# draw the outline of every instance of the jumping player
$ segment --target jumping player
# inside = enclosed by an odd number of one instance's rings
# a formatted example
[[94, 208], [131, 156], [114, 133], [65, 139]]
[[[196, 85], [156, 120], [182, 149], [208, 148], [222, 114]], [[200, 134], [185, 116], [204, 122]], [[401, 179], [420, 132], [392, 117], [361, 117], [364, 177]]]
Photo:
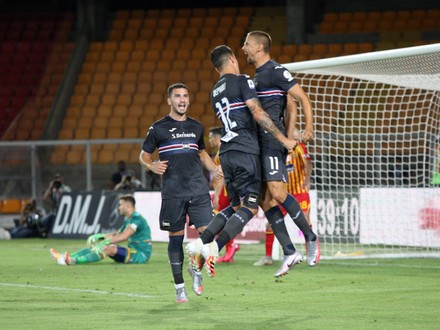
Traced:
[[[218, 213], [210, 223], [208, 227], [198, 239], [188, 244], [185, 248], [195, 269], [200, 267], [200, 253], [205, 259], [205, 267], [211, 277], [215, 275], [215, 263], [222, 248], [233, 238], [242, 231], [247, 222], [257, 213], [260, 196], [261, 183], [260, 150], [258, 143], [256, 123], [275, 137], [287, 150], [292, 150], [295, 143], [279, 131], [267, 114], [262, 108], [258, 99], [254, 83], [248, 76], [240, 74], [238, 62], [235, 56], [229, 47], [222, 45], [213, 49], [211, 53], [211, 61], [220, 75], [220, 79], [215, 85], [211, 93], [211, 104], [217, 116], [221, 121], [223, 126], [220, 151], [220, 156], [227, 192], [230, 199], [230, 206]], [[213, 241], [214, 236], [221, 231], [220, 235]]]
[[[259, 139], [261, 150], [261, 159], [263, 171], [263, 197], [261, 205], [270, 224], [280, 243], [283, 248], [284, 254], [282, 265], [275, 274], [276, 278], [287, 274], [292, 266], [302, 261], [303, 256], [292, 244], [284, 222], [284, 217], [279, 205], [283, 206], [298, 227], [303, 233], [306, 239], [307, 253], [307, 262], [309, 266], [313, 266], [317, 263], [319, 251], [319, 240], [308, 224], [299, 204], [292, 195], [287, 193], [285, 185], [287, 178], [285, 162], [287, 153], [285, 149], [268, 133], [263, 128], [259, 128]], [[262, 31], [253, 31], [248, 33], [242, 49], [247, 56], [247, 62], [254, 65], [256, 69], [256, 74], [254, 79], [260, 102], [275, 124], [281, 131], [285, 133], [284, 120], [285, 110], [287, 110], [287, 130], [291, 129], [296, 118], [295, 107], [286, 107], [288, 96], [296, 99], [301, 103], [306, 123], [302, 139], [306, 142], [313, 138], [313, 115], [311, 102], [306, 94], [288, 70], [275, 61], [271, 59], [269, 51], [272, 43], [270, 35]]]
[[[230, 201], [226, 191], [225, 183], [223, 178], [219, 180], [214, 180], [214, 190], [213, 203], [214, 213], [216, 214], [230, 205]], [[217, 150], [214, 159], [215, 164], [220, 166], [220, 158], [219, 154], [221, 143], [222, 131], [222, 127], [215, 127], [211, 128], [208, 136], [208, 140], [212, 148], [216, 148]], [[226, 250], [224, 255], [217, 260], [217, 263], [225, 262], [229, 263], [234, 262], [234, 255], [240, 248], [239, 244], [234, 243], [234, 239], [232, 239], [226, 244], [225, 248]]]

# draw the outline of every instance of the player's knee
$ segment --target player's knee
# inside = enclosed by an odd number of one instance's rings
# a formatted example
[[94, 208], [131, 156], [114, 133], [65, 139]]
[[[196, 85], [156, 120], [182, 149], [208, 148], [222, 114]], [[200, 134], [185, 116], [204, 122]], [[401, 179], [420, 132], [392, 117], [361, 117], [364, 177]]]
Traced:
[[106, 256], [111, 257], [115, 256], [117, 252], [117, 246], [115, 245], [109, 245], [105, 247], [104, 246], [103, 252]]
[[240, 207], [241, 203], [240, 199], [237, 195], [237, 197], [233, 198], [230, 199], [230, 206], [234, 207], [232, 208], [236, 208], [238, 209]]
[[260, 207], [264, 210], [262, 211], [266, 211], [279, 204], [278, 203], [275, 199], [271, 199], [269, 200], [260, 201]]
[[285, 200], [287, 196], [287, 193], [281, 189], [276, 189], [276, 188], [271, 191], [272, 198], [279, 204], [283, 203]]
[[255, 193], [246, 193], [246, 194], [243, 199], [243, 206], [244, 206], [252, 211], [255, 210], [255, 213], [252, 213], [255, 215], [258, 209], [260, 198], [259, 194]]

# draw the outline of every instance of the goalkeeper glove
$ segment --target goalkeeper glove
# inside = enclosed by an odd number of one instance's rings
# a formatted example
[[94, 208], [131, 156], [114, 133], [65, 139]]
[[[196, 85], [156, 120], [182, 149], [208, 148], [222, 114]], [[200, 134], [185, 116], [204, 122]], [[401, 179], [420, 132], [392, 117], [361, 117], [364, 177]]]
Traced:
[[100, 233], [99, 234], [95, 234], [88, 237], [87, 241], [87, 245], [89, 246], [93, 246], [94, 244], [100, 240], [104, 239], [105, 235]]
[[92, 251], [93, 252], [99, 255], [103, 255], [103, 251], [104, 247], [110, 244], [110, 239], [105, 239], [105, 240], [96, 245], [91, 249]]

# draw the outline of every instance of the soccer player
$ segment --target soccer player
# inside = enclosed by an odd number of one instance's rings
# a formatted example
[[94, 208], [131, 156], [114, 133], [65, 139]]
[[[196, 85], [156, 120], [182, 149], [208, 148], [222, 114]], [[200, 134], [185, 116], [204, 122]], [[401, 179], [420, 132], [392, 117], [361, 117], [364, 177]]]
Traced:
[[[261, 205], [270, 224], [280, 243], [283, 248], [284, 256], [280, 269], [275, 273], [276, 278], [287, 274], [292, 266], [302, 261], [302, 254], [296, 250], [288, 235], [280, 205], [287, 211], [295, 223], [303, 233], [306, 239], [307, 253], [307, 262], [311, 267], [317, 263], [319, 241], [315, 233], [311, 230], [299, 204], [292, 195], [288, 193], [285, 186], [286, 178], [286, 151], [263, 128], [259, 128], [259, 139], [261, 150], [261, 159], [263, 171], [263, 197]], [[287, 97], [293, 97], [301, 103], [306, 123], [302, 139], [306, 142], [313, 138], [313, 115], [311, 102], [306, 94], [288, 70], [270, 58], [271, 37], [268, 33], [261, 31], [253, 31], [248, 33], [242, 49], [247, 56], [247, 62], [256, 68], [255, 82], [260, 102], [275, 124], [281, 131], [285, 131], [283, 119], [286, 110], [287, 129], [290, 128], [296, 117], [295, 107], [286, 107]]]
[[292, 138], [298, 143], [291, 153], [288, 154], [286, 162], [286, 167], [288, 175], [288, 180], [286, 184], [288, 192], [293, 195], [300, 205], [303, 213], [311, 229], [312, 225], [310, 219], [310, 198], [309, 193], [311, 181], [312, 164], [310, 155], [305, 144], [301, 139], [301, 134], [298, 128], [294, 128]]
[[[161, 230], [169, 231], [168, 255], [176, 291], [176, 302], [183, 303], [188, 301], [184, 283], [182, 268], [184, 257], [183, 248], [184, 232], [187, 215], [189, 219], [189, 223], [195, 226], [198, 232], [202, 233], [213, 216], [212, 206], [208, 183], [204, 175], [202, 166], [214, 173], [216, 178], [222, 176], [221, 168], [215, 164], [205, 149], [203, 124], [186, 115], [190, 102], [189, 89], [185, 84], [177, 83], [169, 86], [167, 92], [167, 102], [170, 107], [170, 114], [152, 124], [143, 143], [139, 159], [142, 166], [163, 177], [161, 190], [162, 202], [159, 220]], [[197, 295], [201, 295], [203, 291], [201, 271], [195, 271], [190, 266], [188, 270], [193, 280], [193, 290]], [[158, 149], [159, 161], [153, 161], [152, 153]]]
[[[287, 150], [292, 150], [295, 144], [294, 140], [289, 140], [274, 124], [267, 114], [262, 108], [258, 99], [254, 83], [248, 76], [240, 74], [238, 62], [231, 49], [224, 44], [211, 50], [211, 61], [220, 75], [220, 79], [215, 85], [211, 93], [211, 104], [223, 127], [220, 150], [220, 158], [227, 192], [230, 199], [230, 206], [219, 212], [199, 238], [188, 244], [185, 249], [189, 255], [193, 269], [200, 269], [200, 254], [204, 257], [206, 270], [212, 278], [215, 274], [215, 263], [219, 255], [219, 251], [233, 238], [242, 231], [247, 222], [257, 213], [260, 198], [261, 180], [260, 151], [258, 140], [256, 124], [263, 128], [277, 139]], [[221, 231], [220, 235], [213, 241], [214, 236]]]
[[[310, 219], [310, 199], [309, 192], [311, 179], [312, 165], [311, 159], [306, 146], [301, 140], [301, 136], [300, 131], [296, 128], [294, 128], [293, 135], [293, 139], [298, 141], [298, 145], [287, 155], [286, 165], [288, 176], [288, 180], [286, 184], [288, 192], [298, 201], [311, 229], [312, 225]], [[265, 242], [266, 254], [253, 264], [254, 266], [273, 265], [272, 254], [274, 238], [274, 234], [269, 224], [267, 225], [265, 236]], [[320, 256], [319, 251], [319, 244], [317, 261], [319, 261]], [[286, 211], [282, 209], [284, 216]]]
[[[223, 178], [218, 180], [214, 180], [214, 191], [213, 203], [214, 213], [216, 214], [230, 205], [230, 201], [226, 191], [225, 183]], [[211, 147], [217, 150], [214, 161], [217, 165], [220, 165], [220, 158], [219, 153], [221, 144], [222, 130], [220, 126], [211, 128], [208, 136], [208, 140]], [[226, 262], [234, 262], [234, 256], [236, 252], [240, 249], [239, 245], [234, 243], [234, 239], [231, 239], [226, 245], [226, 250], [225, 255], [221, 257], [216, 261], [217, 263]]]
[[[88, 247], [71, 254], [65, 252], [63, 256], [54, 249], [50, 249], [50, 253], [53, 259], [60, 265], [74, 265], [101, 261], [107, 256], [120, 263], [146, 263], [150, 258], [152, 251], [151, 233], [150, 228], [146, 220], [142, 215], [135, 211], [135, 200], [133, 196], [128, 194], [120, 196], [118, 208], [119, 214], [124, 216], [125, 220], [123, 225], [117, 232], [105, 234], [100, 233], [92, 235], [87, 239], [87, 243]], [[128, 241], [128, 247], [123, 247], [116, 244]]]

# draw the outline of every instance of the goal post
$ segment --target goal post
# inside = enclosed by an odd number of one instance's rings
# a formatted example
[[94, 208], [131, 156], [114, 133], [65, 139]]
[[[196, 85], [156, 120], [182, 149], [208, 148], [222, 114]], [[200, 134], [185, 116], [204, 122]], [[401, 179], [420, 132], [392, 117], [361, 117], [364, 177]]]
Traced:
[[[315, 193], [312, 202], [312, 222], [321, 239], [321, 250], [324, 257], [440, 256], [440, 186], [432, 182], [439, 159], [440, 137], [440, 44], [428, 45], [295, 63], [284, 64], [294, 75], [313, 103], [315, 139], [308, 147], [313, 160], [312, 189]], [[303, 128], [304, 121], [299, 107], [299, 127]]]

